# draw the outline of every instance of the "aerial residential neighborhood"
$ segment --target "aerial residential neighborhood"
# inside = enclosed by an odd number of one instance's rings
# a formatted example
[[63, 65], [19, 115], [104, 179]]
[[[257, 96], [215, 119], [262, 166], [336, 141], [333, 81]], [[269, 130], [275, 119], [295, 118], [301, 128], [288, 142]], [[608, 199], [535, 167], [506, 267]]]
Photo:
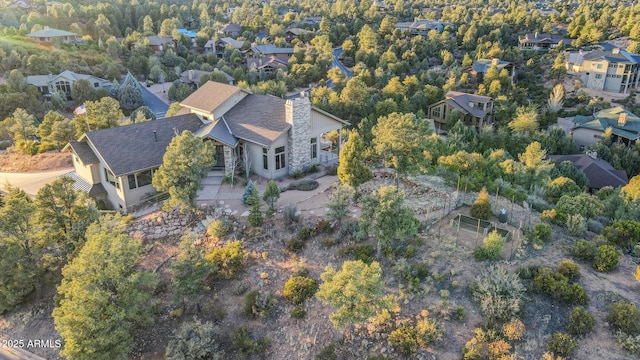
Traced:
[[0, 243], [0, 359], [466, 359], [623, 360], [640, 358], [640, 7], [636, 1], [589, 0], [441, 1], [428, 0], [146, 1], [127, 2], [2, 0], [0, 4]]

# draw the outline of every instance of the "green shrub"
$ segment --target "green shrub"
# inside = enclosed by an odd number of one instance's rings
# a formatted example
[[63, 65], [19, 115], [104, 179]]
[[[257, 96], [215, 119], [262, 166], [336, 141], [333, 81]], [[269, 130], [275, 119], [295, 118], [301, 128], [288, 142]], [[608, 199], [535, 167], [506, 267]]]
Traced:
[[619, 330], [628, 335], [632, 335], [634, 336], [640, 333], [640, 311], [636, 306], [625, 300], [614, 303], [611, 307], [607, 319], [609, 323], [615, 330]]
[[205, 359], [218, 360], [223, 358], [223, 352], [220, 348], [219, 344], [217, 343], [213, 324], [209, 322], [203, 323], [199, 321], [193, 322], [186, 322], [176, 331], [173, 338], [169, 342], [165, 352], [165, 359], [171, 360], [188, 359]]
[[640, 222], [631, 220], [625, 220], [623, 221], [616, 222], [611, 225], [604, 228], [603, 235], [610, 243], [621, 247], [631, 249], [640, 241]]
[[299, 216], [297, 208], [295, 205], [288, 205], [283, 208], [283, 217], [287, 225], [290, 225], [299, 221]]
[[207, 227], [207, 234], [212, 237], [219, 239], [223, 238], [225, 236], [230, 232], [232, 228], [232, 224], [227, 220], [222, 218], [211, 221]]
[[593, 265], [596, 270], [600, 272], [607, 272], [616, 268], [619, 262], [619, 258], [621, 254], [614, 246], [610, 245], [601, 245], [597, 250], [594, 259]]
[[573, 236], [582, 236], [586, 230], [586, 224], [585, 220], [583, 216], [579, 214], [570, 214], [567, 218], [566, 224], [568, 233]]
[[292, 184], [292, 188], [296, 190], [303, 191], [310, 191], [314, 190], [319, 187], [319, 183], [315, 180], [306, 179], [298, 182], [294, 184]]
[[299, 230], [297, 234], [297, 238], [302, 241], [306, 241], [310, 239], [313, 235], [313, 230], [307, 227], [303, 227], [303, 228]]
[[548, 350], [554, 354], [558, 356], [569, 357], [577, 347], [577, 342], [574, 338], [567, 334], [561, 333], [554, 333], [551, 337], [548, 344]]
[[567, 332], [572, 335], [577, 336], [582, 335], [586, 335], [594, 329], [595, 323], [593, 316], [582, 307], [574, 307], [568, 316]]
[[500, 234], [496, 231], [492, 231], [488, 236], [483, 239], [483, 243], [482, 247], [477, 247], [473, 253], [475, 258], [481, 260], [494, 260], [501, 255], [503, 248], [504, 244], [504, 240]]
[[287, 240], [287, 241], [285, 245], [286, 250], [296, 253], [302, 250], [306, 246], [306, 242], [302, 240], [301, 241], [298, 237], [294, 237]]
[[392, 331], [389, 335], [389, 340], [395, 350], [402, 353], [407, 355], [412, 353], [416, 351], [418, 347], [417, 339], [417, 335], [415, 327], [411, 325], [406, 325], [398, 328]]
[[217, 268], [216, 276], [228, 279], [231, 278], [243, 270], [243, 263], [245, 256], [243, 246], [241, 240], [234, 240], [226, 243], [224, 246], [216, 248], [212, 250], [204, 256], [205, 260], [206, 260]]
[[581, 285], [577, 283], [570, 283], [568, 278], [559, 272], [554, 271], [548, 268], [539, 268], [533, 282], [533, 290], [537, 292], [541, 292], [546, 294], [567, 304], [578, 304], [583, 305], [588, 303], [589, 299], [587, 293]]
[[295, 305], [302, 304], [306, 300], [312, 297], [316, 293], [317, 289], [317, 281], [311, 278], [302, 276], [291, 276], [285, 284], [283, 292], [283, 297], [288, 300]]
[[231, 341], [231, 349], [242, 354], [252, 354], [256, 353], [259, 354], [263, 353], [270, 344], [270, 340], [267, 337], [256, 340], [251, 339], [248, 332], [246, 328], [242, 327], [233, 331]]
[[246, 294], [243, 300], [243, 309], [246, 316], [253, 318], [261, 317], [265, 317], [271, 314], [274, 309], [277, 302], [275, 298], [272, 294], [268, 294], [260, 293], [257, 289]]
[[300, 306], [296, 306], [292, 308], [291, 313], [291, 317], [294, 319], [303, 319], [306, 315], [306, 311], [304, 307]]
[[538, 223], [531, 231], [530, 235], [532, 240], [535, 241], [547, 242], [551, 237], [552, 233], [551, 228], [549, 225], [542, 223]]
[[571, 260], [562, 260], [559, 265], [557, 271], [561, 274], [568, 278], [570, 280], [574, 279], [580, 275], [580, 266]]
[[336, 252], [338, 256], [352, 258], [356, 260], [360, 260], [368, 264], [372, 262], [375, 251], [374, 247], [369, 244], [362, 245], [350, 244], [340, 249]]
[[324, 233], [329, 234], [333, 231], [333, 229], [330, 222], [326, 220], [321, 220], [316, 224], [315, 231], [316, 234], [320, 234]]
[[571, 255], [576, 258], [582, 260], [586, 261], [590, 261], [594, 258], [596, 251], [596, 245], [594, 242], [585, 240], [579, 240], [575, 242], [571, 249]]
[[525, 289], [517, 275], [510, 273], [505, 267], [494, 267], [486, 271], [482, 271], [471, 285], [471, 290], [473, 298], [479, 303], [481, 311], [488, 323], [493, 323], [505, 321], [517, 316], [520, 311], [520, 305]]
[[321, 240], [322, 245], [323, 245], [326, 247], [330, 247], [334, 246], [337, 242], [335, 237], [326, 237]]
[[337, 360], [337, 357], [335, 353], [336, 348], [335, 344], [332, 343], [324, 347], [314, 358], [314, 360]]
[[640, 355], [640, 335], [632, 336], [633, 335], [628, 335], [618, 330], [616, 337], [617, 341], [621, 348], [628, 352], [628, 353], [636, 355]]

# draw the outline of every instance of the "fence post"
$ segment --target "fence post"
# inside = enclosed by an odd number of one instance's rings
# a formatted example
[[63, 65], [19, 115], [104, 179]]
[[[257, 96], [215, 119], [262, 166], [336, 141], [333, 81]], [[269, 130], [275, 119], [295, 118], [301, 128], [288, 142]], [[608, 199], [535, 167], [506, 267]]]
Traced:
[[477, 247], [477, 242], [479, 235], [480, 223], [480, 219], [478, 218], [477, 226], [476, 235], [476, 245]]

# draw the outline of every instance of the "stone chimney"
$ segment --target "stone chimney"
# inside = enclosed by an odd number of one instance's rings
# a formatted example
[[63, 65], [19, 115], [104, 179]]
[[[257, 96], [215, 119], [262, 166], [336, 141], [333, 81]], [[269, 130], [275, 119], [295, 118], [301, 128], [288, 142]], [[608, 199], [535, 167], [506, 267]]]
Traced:
[[618, 126], [625, 126], [627, 121], [627, 113], [623, 112], [619, 114], [618, 121]]
[[493, 58], [491, 62], [491, 65], [496, 66], [498, 66], [500, 62], [499, 58]]
[[612, 50], [612, 54], [615, 55], [620, 53], [620, 49], [616, 47], [615, 46]]
[[539, 34], [537, 33], [539, 32], [535, 32], [534, 37], [536, 39], [537, 39]]
[[299, 171], [305, 171], [311, 164], [310, 142], [311, 134], [311, 104], [309, 99], [305, 96], [301, 96], [300, 98], [287, 100], [285, 104], [285, 121], [291, 125], [288, 138], [288, 158], [289, 174]]
[[194, 79], [194, 70], [188, 70], [188, 79], [191, 81], [195, 80]]

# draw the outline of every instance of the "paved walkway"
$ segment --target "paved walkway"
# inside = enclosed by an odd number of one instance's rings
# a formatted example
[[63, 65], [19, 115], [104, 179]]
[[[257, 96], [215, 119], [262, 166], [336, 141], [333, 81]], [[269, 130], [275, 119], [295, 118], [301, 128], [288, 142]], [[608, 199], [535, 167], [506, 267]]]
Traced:
[[47, 184], [51, 183], [61, 175], [65, 174], [73, 170], [73, 168], [66, 168], [66, 169], [44, 172], [20, 173], [0, 172], [0, 189], [4, 190], [5, 186], [7, 183], [15, 187], [17, 187], [23, 190], [29, 195], [33, 197], [37, 194], [38, 190]]

